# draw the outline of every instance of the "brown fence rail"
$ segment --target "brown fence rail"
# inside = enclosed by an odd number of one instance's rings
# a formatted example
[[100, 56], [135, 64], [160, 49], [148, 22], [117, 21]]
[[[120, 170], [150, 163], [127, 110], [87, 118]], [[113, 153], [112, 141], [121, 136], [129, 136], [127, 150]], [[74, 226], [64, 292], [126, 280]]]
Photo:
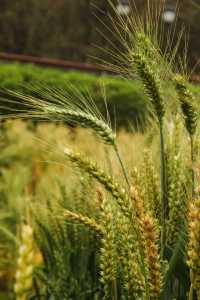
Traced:
[[25, 63], [29, 63], [42, 66], [58, 68], [58, 69], [73, 70], [83, 71], [87, 72], [96, 73], [104, 73], [104, 72], [113, 74], [113, 72], [107, 68], [102, 66], [93, 64], [85, 63], [74, 62], [62, 60], [55, 59], [43, 58], [25, 55], [13, 54], [6, 53], [0, 52], [0, 61], [17, 62]]
[[[84, 63], [74, 62], [63, 60], [44, 58], [36, 57], [27, 55], [13, 54], [6, 53], [0, 52], [0, 61], [14, 62], [29, 63], [42, 66], [50, 67], [67, 70], [74, 70], [93, 73], [99, 74], [106, 73], [110, 74], [114, 74], [114, 72], [110, 69], [109, 68], [98, 65], [88, 63]], [[191, 82], [199, 84], [200, 82], [200, 75], [195, 74], [191, 77]]]

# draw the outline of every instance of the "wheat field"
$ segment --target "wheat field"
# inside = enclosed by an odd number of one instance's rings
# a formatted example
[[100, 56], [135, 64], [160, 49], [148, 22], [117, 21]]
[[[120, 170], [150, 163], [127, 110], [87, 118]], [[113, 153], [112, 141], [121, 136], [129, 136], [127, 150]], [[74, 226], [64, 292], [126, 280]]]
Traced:
[[[27, 87], [27, 94], [9, 90], [1, 92], [1, 107], [0, 198], [0, 287], [3, 299], [29, 300], [33, 299], [58, 300], [200, 300], [200, 220], [199, 155], [200, 151], [199, 134], [199, 118], [198, 95], [193, 94], [189, 83], [190, 75], [186, 67], [186, 52], [182, 57], [177, 50], [184, 39], [181, 31], [175, 47], [169, 40], [165, 49], [161, 47], [162, 30], [155, 26], [150, 7], [145, 20], [136, 15], [125, 20], [117, 15], [117, 21], [113, 18], [115, 32], [124, 51], [120, 47], [109, 54], [117, 61], [108, 65], [125, 79], [131, 82], [137, 77], [141, 84], [141, 90], [147, 96], [149, 117], [145, 131], [140, 132], [137, 127], [128, 132], [122, 129], [116, 132], [110, 120], [106, 99], [106, 90], [102, 87], [102, 100], [105, 104], [106, 116], [99, 111], [91, 93], [79, 91], [77, 86], [61, 90], [57, 87], [42, 86], [42, 84]], [[171, 88], [175, 97], [171, 100]]]
[[[90, 130], [78, 128], [70, 128], [60, 124], [41, 123], [35, 124], [19, 121], [7, 121], [2, 124], [1, 153], [1, 216], [0, 220], [1, 246], [0, 287], [12, 300], [17, 273], [17, 281], [28, 298], [36, 293], [36, 287], [42, 293], [43, 289], [54, 295], [55, 299], [100, 299], [104, 297], [102, 287], [109, 282], [117, 282], [118, 298], [123, 293], [132, 299], [140, 299], [138, 295], [144, 290], [144, 284], [137, 256], [134, 233], [127, 222], [130, 217], [124, 206], [117, 198], [116, 194], [126, 190], [126, 183], [114, 151], [110, 146], [101, 143], [98, 137]], [[149, 251], [154, 252], [146, 257], [145, 264], [149, 262], [149, 271], [153, 273], [152, 294], [161, 288], [161, 282], [167, 269], [167, 261], [160, 261], [158, 251], [161, 207], [160, 198], [159, 140], [154, 127], [145, 134], [137, 133], [128, 133], [122, 130], [117, 135], [117, 142], [120, 146], [119, 150], [130, 179], [132, 197], [134, 206], [138, 213], [137, 218], [141, 217], [141, 232], [145, 243], [149, 233], [152, 244], [148, 244]], [[190, 201], [191, 183], [189, 178], [191, 169], [188, 138], [180, 119], [170, 129], [167, 144], [168, 193], [170, 202], [170, 212], [167, 222], [167, 244], [169, 249], [173, 248], [184, 226], [186, 231], [188, 214], [187, 206]], [[98, 163], [97, 174], [82, 161], [89, 160]], [[23, 260], [19, 260], [19, 248], [28, 248]], [[26, 236], [26, 225], [34, 232], [34, 239]], [[189, 280], [183, 266], [179, 266], [184, 280]], [[195, 143], [195, 154], [199, 153], [198, 137]], [[68, 158], [69, 148], [74, 159]], [[198, 177], [198, 159], [195, 170]], [[183, 247], [181, 255], [187, 256]], [[109, 178], [103, 177], [102, 172], [106, 173]], [[184, 294], [186, 287], [182, 286]], [[123, 215], [124, 209], [127, 216]], [[175, 273], [173, 278], [179, 275]]]

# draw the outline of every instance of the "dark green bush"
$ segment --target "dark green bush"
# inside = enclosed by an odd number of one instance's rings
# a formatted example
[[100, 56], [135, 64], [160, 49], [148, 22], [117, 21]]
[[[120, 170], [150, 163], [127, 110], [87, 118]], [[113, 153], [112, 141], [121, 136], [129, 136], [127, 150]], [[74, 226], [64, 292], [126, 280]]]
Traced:
[[91, 93], [94, 100], [101, 111], [106, 115], [106, 107], [103, 99], [102, 86], [105, 87], [108, 107], [113, 125], [116, 123], [119, 126], [127, 127], [130, 125], [143, 127], [146, 121], [147, 113], [146, 101], [138, 82], [130, 82], [117, 77], [105, 76], [100, 76], [79, 72], [69, 72], [46, 68], [37, 67], [32, 65], [10, 64], [5, 64], [0, 66], [0, 87], [2, 90], [7, 89], [15, 90], [25, 92], [27, 93], [27, 86], [31, 85], [35, 86], [39, 84], [50, 88], [53, 87], [57, 87], [63, 90], [67, 89], [71, 85], [75, 85], [79, 91], [83, 91], [87, 90]]

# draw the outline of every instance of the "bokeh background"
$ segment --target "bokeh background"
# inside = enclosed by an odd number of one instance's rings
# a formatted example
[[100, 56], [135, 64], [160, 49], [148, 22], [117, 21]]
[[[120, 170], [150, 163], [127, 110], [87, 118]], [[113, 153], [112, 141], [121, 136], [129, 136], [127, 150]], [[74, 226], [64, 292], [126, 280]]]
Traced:
[[[92, 56], [97, 57], [101, 54], [96, 46], [105, 47], [109, 47], [109, 45], [98, 31], [105, 33], [105, 28], [101, 23], [109, 24], [109, 20], [108, 16], [110, 8], [107, 0], [28, 0], [22, 0], [18, 1], [8, 0], [1, 0], [0, 5], [0, 52], [21, 54], [83, 62], [93, 62]], [[200, 28], [200, 0], [179, 0], [178, 4], [179, 15], [177, 21], [177, 34], [183, 24], [189, 34], [189, 62], [190, 66], [194, 66], [197, 62], [200, 56], [200, 40], [199, 36]], [[174, 23], [172, 13], [176, 14], [177, 0], [166, 1], [165, 6], [166, 17], [163, 18], [165, 30]], [[147, 0], [135, 0], [139, 13], [144, 14], [146, 10]], [[115, 1], [116, 7], [120, 4], [126, 7], [133, 4], [133, 0], [122, 0]], [[163, 2], [163, 0], [153, 0], [149, 3], [154, 3]], [[200, 68], [195, 69], [199, 72]]]

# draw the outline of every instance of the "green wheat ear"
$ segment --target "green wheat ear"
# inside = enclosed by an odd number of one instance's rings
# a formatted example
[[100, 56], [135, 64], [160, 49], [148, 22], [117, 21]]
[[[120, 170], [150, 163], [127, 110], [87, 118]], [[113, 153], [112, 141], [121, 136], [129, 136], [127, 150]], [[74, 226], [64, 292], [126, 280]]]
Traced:
[[174, 78], [175, 85], [180, 103], [184, 119], [185, 126], [190, 138], [191, 160], [192, 165], [191, 167], [191, 171], [192, 193], [192, 197], [194, 198], [196, 193], [195, 190], [196, 180], [196, 176], [194, 167], [195, 161], [195, 160], [194, 137], [197, 129], [198, 117], [197, 109], [196, 108], [194, 102], [193, 96], [188, 87], [186, 80], [183, 76], [179, 75], [175, 75]]
[[75, 213], [66, 209], [63, 211], [63, 215], [62, 217], [67, 219], [68, 220], [74, 221], [84, 225], [85, 226], [90, 230], [96, 234], [96, 235], [101, 237], [103, 234], [103, 228], [92, 218], [90, 218], [86, 216], [79, 213]]
[[139, 53], [133, 53], [132, 58], [133, 56], [133, 65], [135, 66], [136, 70], [136, 71], [142, 82], [144, 86], [146, 92], [151, 102], [159, 122], [162, 122], [165, 112], [164, 101], [162, 96], [161, 87], [161, 83], [159, 79], [158, 79], [156, 75], [151, 68], [151, 67], [148, 61], [145, 57], [145, 56]]
[[69, 88], [67, 92], [57, 89], [50, 89], [43, 87], [39, 89], [35, 88], [31, 90], [32, 94], [36, 94], [36, 96], [26, 95], [18, 92], [10, 91], [6, 91], [4, 98], [1, 98], [1, 109], [4, 110], [9, 111], [9, 113], [0, 117], [4, 119], [9, 117], [18, 118], [48, 120], [56, 122], [60, 121], [81, 126], [81, 127], [93, 129], [98, 136], [107, 144], [114, 146], [116, 137], [111, 127], [109, 118], [106, 121], [99, 111], [90, 94], [87, 98], [82, 92], [77, 91], [75, 87]]
[[105, 172], [104, 170], [100, 169], [96, 163], [92, 161], [87, 158], [84, 158], [80, 153], [76, 153], [65, 147], [64, 151], [64, 155], [72, 162], [78, 166], [78, 167], [86, 172], [94, 178], [108, 191], [109, 191], [122, 211], [126, 217], [131, 218], [132, 216], [132, 207], [129, 198], [126, 193], [126, 190], [122, 187], [121, 187], [119, 183], [114, 181], [112, 177]]
[[181, 75], [177, 75], [174, 77], [174, 81], [176, 89], [181, 106], [185, 122], [185, 126], [189, 134], [192, 136], [195, 134], [197, 127], [197, 122], [198, 116], [197, 111], [194, 105], [194, 101], [193, 96], [188, 87], [186, 81]]
[[117, 254], [115, 241], [114, 222], [114, 218], [110, 203], [105, 199], [103, 194], [100, 189], [97, 192], [98, 199], [100, 206], [101, 221], [103, 229], [103, 233], [101, 241], [100, 256], [100, 281], [102, 282], [104, 289], [104, 295], [103, 299], [106, 300], [112, 299], [117, 300], [118, 296], [117, 285], [117, 273], [116, 256]]

